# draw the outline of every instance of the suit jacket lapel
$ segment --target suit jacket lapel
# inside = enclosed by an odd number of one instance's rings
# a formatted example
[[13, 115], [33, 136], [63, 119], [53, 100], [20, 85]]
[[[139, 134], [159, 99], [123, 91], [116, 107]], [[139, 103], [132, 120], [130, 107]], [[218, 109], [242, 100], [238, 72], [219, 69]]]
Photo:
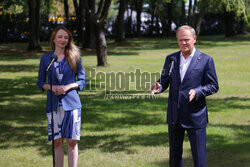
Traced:
[[176, 72], [178, 84], [179, 86], [181, 82], [180, 73], [180, 52], [178, 52], [176, 66]]
[[186, 79], [188, 78], [192, 71], [194, 67], [198, 64], [199, 60], [198, 58], [201, 53], [197, 48], [196, 51], [193, 57], [192, 58], [192, 59], [188, 68], [186, 72], [182, 82]]
[[181, 82], [180, 77], [180, 71], [179, 67], [180, 63], [180, 51], [178, 52], [174, 55], [172, 55], [176, 57], [176, 61], [174, 65], [173, 72], [172, 76], [173, 74], [173, 81], [174, 79], [176, 84], [177, 82], [179, 86]]

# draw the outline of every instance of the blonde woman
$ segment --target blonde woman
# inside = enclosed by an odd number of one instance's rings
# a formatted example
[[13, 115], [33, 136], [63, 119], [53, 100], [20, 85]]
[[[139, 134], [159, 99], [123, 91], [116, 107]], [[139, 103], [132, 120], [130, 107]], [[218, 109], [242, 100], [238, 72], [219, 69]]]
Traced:
[[[42, 91], [47, 90], [47, 103], [46, 108], [47, 113], [48, 131], [48, 137], [50, 141], [52, 140], [51, 121], [51, 102], [50, 95], [51, 91], [48, 91], [52, 89], [53, 110], [54, 124], [54, 139], [55, 159], [55, 163], [57, 167], [62, 167], [64, 160], [63, 143], [64, 139], [66, 139], [68, 150], [68, 167], [76, 167], [78, 158], [78, 146], [77, 141], [80, 140], [81, 114], [81, 104], [80, 99], [78, 94], [78, 90], [83, 90], [86, 85], [86, 78], [85, 73], [80, 55], [79, 49], [74, 45], [72, 35], [70, 31], [66, 28], [62, 26], [57, 26], [54, 30], [51, 35], [51, 47], [53, 51], [47, 54], [43, 55], [40, 62], [38, 78], [37, 85]], [[46, 68], [51, 60], [51, 55], [56, 55], [58, 59], [54, 63], [51, 68], [52, 80], [52, 88], [50, 87], [50, 83], [49, 70], [47, 73]]]

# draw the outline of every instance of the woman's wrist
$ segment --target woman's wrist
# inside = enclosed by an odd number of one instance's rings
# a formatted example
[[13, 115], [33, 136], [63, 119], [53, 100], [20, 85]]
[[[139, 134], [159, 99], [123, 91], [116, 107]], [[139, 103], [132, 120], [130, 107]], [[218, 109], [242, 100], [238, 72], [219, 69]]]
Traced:
[[52, 89], [51, 88], [49, 84], [44, 84], [43, 89], [48, 90]]
[[71, 84], [66, 85], [66, 89], [68, 90], [72, 89], [76, 89], [80, 86], [79, 85], [75, 83], [71, 83]]

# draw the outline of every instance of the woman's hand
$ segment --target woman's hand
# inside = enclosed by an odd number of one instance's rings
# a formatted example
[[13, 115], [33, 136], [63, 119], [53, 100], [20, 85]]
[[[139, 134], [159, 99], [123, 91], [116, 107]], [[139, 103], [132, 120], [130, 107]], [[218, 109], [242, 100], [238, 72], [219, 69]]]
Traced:
[[63, 95], [67, 93], [67, 91], [69, 91], [71, 89], [76, 89], [80, 86], [78, 84], [74, 83], [66, 85], [54, 85], [52, 86], [52, 90], [55, 94], [55, 95], [59, 96], [57, 95]]
[[67, 91], [69, 91], [71, 89], [76, 89], [80, 86], [78, 84], [74, 83], [66, 85], [58, 85], [54, 87], [56, 87], [55, 90], [55, 94], [58, 95], [63, 95], [67, 93]]
[[[63, 85], [58, 85], [54, 86], [55, 87], [53, 93], [54, 91], [55, 95], [58, 95], [56, 96], [61, 95], [66, 94], [66, 93], [69, 89], [70, 88], [66, 85], [67, 86]], [[52, 88], [53, 91], [53, 86]]]
[[58, 85], [52, 85], [52, 92], [56, 93], [54, 94], [56, 95], [60, 95], [58, 94], [59, 92]]

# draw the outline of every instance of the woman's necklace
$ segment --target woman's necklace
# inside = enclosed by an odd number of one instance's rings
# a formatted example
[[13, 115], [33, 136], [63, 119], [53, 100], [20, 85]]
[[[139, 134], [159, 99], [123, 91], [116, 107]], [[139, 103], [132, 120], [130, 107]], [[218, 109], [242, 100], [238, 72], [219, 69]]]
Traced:
[[57, 55], [58, 59], [57, 61], [59, 62], [64, 59], [65, 55], [64, 54], [64, 50], [56, 50], [55, 49], [54, 54]]
[[60, 62], [66, 57], [63, 55], [57, 55], [58, 59], [57, 61]]
[[65, 65], [66, 63], [64, 57], [59, 63], [59, 73], [62, 74], [63, 74]]

